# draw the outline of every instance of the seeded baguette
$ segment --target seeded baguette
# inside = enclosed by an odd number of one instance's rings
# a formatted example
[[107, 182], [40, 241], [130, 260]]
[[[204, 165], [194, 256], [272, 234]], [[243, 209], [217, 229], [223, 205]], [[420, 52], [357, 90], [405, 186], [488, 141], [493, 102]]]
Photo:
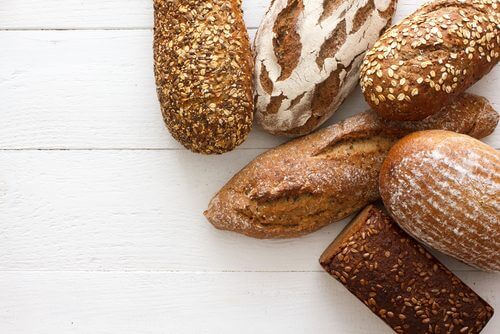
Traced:
[[247, 32], [243, 21], [240, 0], [154, 0], [155, 21], [154, 38], [154, 61], [157, 90], [165, 123], [174, 138], [187, 148], [195, 152], [210, 154], [219, 154], [232, 150], [245, 140], [252, 127], [253, 115], [253, 60]]
[[381, 169], [380, 178], [380, 192], [389, 213], [409, 234], [428, 245], [475, 267], [490, 271], [500, 271], [500, 153], [493, 148], [469, 136], [446, 131], [433, 130], [414, 133], [404, 138], [391, 149]]
[[208, 220], [218, 229], [233, 231], [257, 238], [291, 238], [310, 233], [350, 215], [379, 198], [378, 179], [380, 168], [387, 153], [396, 140], [412, 132], [424, 129], [440, 128], [465, 133], [480, 138], [488, 135], [494, 130], [498, 122], [498, 115], [485, 99], [472, 95], [464, 94], [440, 113], [420, 122], [398, 122], [383, 120], [372, 112], [363, 113], [310, 135], [290, 142], [262, 154], [233, 177], [212, 199], [205, 214]]
[[320, 259], [320, 263], [326, 271], [339, 281], [374, 313], [398, 334], [413, 334], [422, 333], [476, 334], [481, 332], [493, 315], [493, 308], [406, 233], [381, 210], [375, 206], [370, 205], [354, 219], [325, 251]]
[[255, 41], [256, 119], [266, 131], [277, 135], [296, 136], [308, 134], [325, 122], [337, 109], [358, 82], [360, 66], [365, 52], [374, 44], [384, 30], [390, 25], [395, 9], [397, 0], [355, 0], [335, 1], [313, 0], [274, 0], [257, 32]]
[[361, 87], [367, 102], [382, 117], [394, 120], [420, 120], [439, 111], [442, 107], [450, 102], [493, 69], [500, 59], [500, 7], [497, 0], [439, 0], [429, 2], [410, 16], [386, 31], [377, 43], [366, 55], [361, 70]]

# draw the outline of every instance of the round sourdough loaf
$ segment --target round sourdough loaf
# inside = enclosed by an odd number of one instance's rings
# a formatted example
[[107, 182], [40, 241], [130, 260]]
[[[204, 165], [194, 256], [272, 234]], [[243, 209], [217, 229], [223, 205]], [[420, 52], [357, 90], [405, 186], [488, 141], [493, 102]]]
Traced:
[[382, 166], [380, 177], [380, 193], [387, 209], [400, 226], [413, 236], [428, 245], [475, 267], [490, 271], [500, 271], [500, 155], [495, 149], [469, 136], [446, 131], [433, 130], [414, 133], [404, 138], [393, 146]]
[[271, 4], [256, 34], [255, 43], [255, 54], [256, 120], [267, 131], [274, 134], [294, 137], [310, 133], [326, 121], [338, 108], [343, 101], [358, 83], [360, 67], [365, 53], [374, 44], [386, 27], [390, 26], [397, 0], [274, 0]]
[[435, 0], [429, 2], [407, 18], [386, 31], [376, 44], [366, 55], [361, 70], [361, 86], [366, 100], [380, 116], [393, 120], [420, 120], [439, 111], [442, 107], [454, 99], [490, 71], [500, 60], [500, 7], [497, 0]]
[[154, 0], [155, 21], [154, 32], [154, 61], [157, 90], [165, 123], [174, 138], [191, 151], [208, 154], [219, 154], [232, 150], [245, 140], [252, 127], [253, 115], [253, 60], [248, 36], [243, 20], [240, 0]]

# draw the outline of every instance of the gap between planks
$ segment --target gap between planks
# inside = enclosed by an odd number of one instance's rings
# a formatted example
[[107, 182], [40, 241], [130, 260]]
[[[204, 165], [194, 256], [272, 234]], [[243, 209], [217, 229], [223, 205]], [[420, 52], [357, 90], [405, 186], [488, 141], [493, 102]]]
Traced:
[[[292, 273], [301, 274], [318, 273], [328, 275], [330, 275], [323, 270], [218, 270], [214, 271], [206, 270], [198, 270], [194, 271], [186, 270], [39, 270], [4, 270], [0, 269], [0, 273], [119, 273], [139, 273], [137, 274], [144, 273], [183, 274], [237, 274], [246, 273], [250, 274], [254, 273], [259, 274], [287, 274]], [[466, 268], [464, 269], [456, 269], [450, 270], [454, 273], [466, 273], [489, 274], [491, 273], [472, 268]]]
[[[184, 148], [0, 148], [0, 152], [6, 152], [29, 151], [37, 152], [40, 151], [54, 151], [58, 152], [71, 151], [134, 151], [183, 151], [190, 152]], [[241, 151], [264, 150], [270, 150], [276, 147], [240, 147], [233, 150], [234, 151]], [[500, 150], [500, 147], [495, 147], [495, 150]], [[202, 154], [192, 153], [198, 155], [203, 156]], [[211, 156], [217, 156], [216, 154]], [[277, 147], [281, 145], [277, 145]]]
[[[19, 151], [80, 151], [183, 151], [190, 152], [184, 148], [42, 148], [28, 147], [26, 148], [0, 148], [0, 152]], [[236, 151], [267, 150], [273, 149], [270, 147], [240, 147], [233, 150]], [[203, 156], [202, 153], [198, 155]]]
[[[54, 31], [149, 31], [153, 31], [153, 27], [93, 27], [61, 28], [49, 27], [41, 28], [43, 27], [38, 28], [26, 27], [25, 28], [21, 27], [14, 28], [0, 28], [0, 32], [14, 32], [35, 31], [33, 32], [40, 31], [45, 31], [49, 32]], [[246, 28], [250, 32], [258, 29], [259, 28], [250, 26]]]
[[[9, 31], [15, 32], [20, 31], [80, 31], [137, 31], [151, 31], [154, 29], [150, 27], [93, 27], [63, 28], [48, 27], [42, 28], [43, 27], [38, 28], [26, 27], [25, 28], [21, 27], [17, 27], [15, 28], [0, 28], [0, 31], [10, 32]], [[257, 29], [255, 28], [247, 28], [250, 29]]]
[[[242, 273], [268, 273], [272, 274], [277, 273], [320, 273], [329, 274], [322, 270], [218, 270], [214, 271], [208, 270], [198, 270], [194, 271], [186, 270], [39, 270], [4, 270], [0, 269], [0, 273], [57, 273], [61, 272], [68, 273], [154, 273], [177, 274], [204, 274], [233, 273], [237, 274]], [[482, 273], [482, 271], [471, 268], [471, 270], [464, 269], [452, 270], [455, 272]]]

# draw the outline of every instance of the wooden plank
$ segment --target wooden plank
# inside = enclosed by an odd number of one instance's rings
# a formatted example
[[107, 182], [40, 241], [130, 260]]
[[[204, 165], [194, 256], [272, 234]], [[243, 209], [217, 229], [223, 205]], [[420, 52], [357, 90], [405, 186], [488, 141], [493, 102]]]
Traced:
[[[341, 230], [346, 222], [334, 224], [316, 233], [299, 239], [266, 241], [252, 239], [234, 233], [218, 231], [211, 226], [202, 215], [211, 197], [229, 178], [262, 150], [241, 150], [219, 157], [196, 156], [186, 151], [0, 151], [0, 219], [2, 226], [0, 233], [0, 270], [152, 270], [227, 271], [321, 271], [318, 261], [319, 256]], [[455, 270], [473, 270], [441, 255], [445, 263]]]
[[[6, 0], [0, 7], [0, 29], [119, 29], [151, 29], [153, 24], [153, 0], [129, 0], [125, 1], [113, 0], [67, 0], [63, 1], [57, 0], [47, 0], [42, 3], [35, 0], [26, 0], [22, 1]], [[268, 6], [270, 0], [244, 0], [243, 7], [247, 26], [251, 28], [257, 27]]]
[[[187, 333], [306, 333], [391, 334], [391, 330], [351, 294], [325, 273], [131, 273], [39, 272], [1, 272], [0, 277], [0, 325], [4, 333], [28, 334], [79, 333], [107, 334], [116, 333], [126, 334]], [[495, 275], [482, 273], [462, 273], [461, 277], [494, 306], [498, 306], [495, 291], [500, 290], [500, 282]], [[500, 317], [494, 317], [482, 334], [496, 334], [500, 323]]]
[[[4, 0], [0, 8], [0, 29], [8, 29], [12, 30], [21, 29], [138, 29], [152, 29], [153, 23], [153, 17], [152, 0], [129, 0], [125, 1], [115, 0], [67, 0], [63, 1], [57, 0], [46, 0], [42, 2], [35, 0], [25, 0], [21, 1], [11, 0]], [[270, 0], [243, 0], [243, 7], [245, 15], [245, 20], [249, 28], [257, 28], [268, 7]], [[410, 14], [427, 0], [400, 0], [394, 22], [396, 22]]]
[[[171, 138], [163, 124], [156, 96], [152, 64], [151, 31], [121, 31], [0, 31], [2, 50], [0, 54], [0, 99], [2, 103], [2, 121], [0, 125], [0, 149], [52, 148], [114, 148], [181, 149], [180, 145]], [[488, 97], [496, 108], [500, 111], [500, 96], [496, 91], [500, 84], [500, 71], [496, 70], [479, 82], [472, 90]], [[328, 123], [328, 125], [368, 108], [358, 87]], [[242, 148], [271, 148], [285, 140], [271, 136], [256, 128]], [[500, 146], [500, 129], [486, 142]]]
[[[154, 84], [151, 47], [152, 37], [150, 31], [23, 31], [19, 32], [0, 32], [0, 40], [3, 44], [3, 50], [0, 54], [0, 98], [2, 102], [2, 121], [0, 127], [0, 148], [157, 148], [182, 148], [168, 133], [161, 117]], [[283, 141], [257, 130], [245, 147], [271, 147]], [[32, 55], [36, 49], [36, 58]]]
[[[0, 128], [0, 288], [0, 332], [22, 334], [86, 333], [101, 334], [122, 333], [303, 333], [388, 334], [392, 332], [318, 266], [317, 258], [347, 222], [332, 225], [317, 233], [295, 240], [263, 241], [213, 229], [201, 215], [209, 199], [236, 171], [261, 152], [284, 141], [256, 129], [240, 150], [220, 157], [204, 157], [187, 152], [173, 140], [163, 126], [156, 97], [152, 69], [152, 0], [44, 0], [3, 0], [0, 6], [0, 97], [2, 105]], [[440, 259], [496, 307], [500, 285], [496, 275], [481, 273], [439, 254]], [[270, 0], [244, 0], [245, 17], [252, 37]], [[500, 99], [495, 90], [500, 79], [497, 70], [472, 89], [487, 96], [500, 111]], [[366, 109], [366, 105], [358, 88], [329, 124]], [[411, 12], [421, 0], [400, 0], [396, 21]], [[496, 316], [483, 333], [493, 334], [500, 324]], [[487, 142], [500, 147], [500, 134], [498, 130]]]

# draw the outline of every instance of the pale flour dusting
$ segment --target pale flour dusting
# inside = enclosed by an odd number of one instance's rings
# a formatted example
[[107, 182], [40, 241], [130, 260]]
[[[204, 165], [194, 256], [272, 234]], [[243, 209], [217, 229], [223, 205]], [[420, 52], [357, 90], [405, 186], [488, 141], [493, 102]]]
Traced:
[[[255, 70], [257, 99], [256, 110], [256, 116], [264, 128], [272, 132], [291, 130], [304, 125], [313, 115], [311, 109], [315, 89], [317, 85], [322, 83], [335, 71], [339, 69], [340, 88], [330, 105], [324, 106], [324, 110], [320, 116], [322, 120], [317, 126], [327, 119], [338, 107], [343, 100], [357, 84], [361, 64], [364, 52], [373, 45], [388, 22], [388, 19], [381, 16], [380, 12], [387, 10], [393, 0], [379, 0], [374, 2], [376, 8], [370, 11], [359, 29], [353, 31], [354, 21], [358, 12], [367, 5], [370, 0], [354, 0], [342, 1], [338, 7], [326, 18], [322, 17], [324, 10], [324, 0], [303, 0], [304, 8], [298, 19], [296, 30], [300, 37], [302, 48], [299, 62], [290, 76], [284, 80], [279, 80], [282, 70], [278, 62], [273, 45], [273, 39], [277, 36], [273, 31], [275, 21], [278, 16], [287, 6], [289, 0], [275, 0], [257, 32], [255, 45], [256, 57], [256, 65]], [[325, 42], [343, 21], [346, 26], [346, 38], [334, 57], [326, 58], [321, 67], [317, 62], [320, 51]], [[267, 71], [273, 86], [272, 94], [268, 94], [259, 79], [263, 71]], [[284, 96], [277, 113], [268, 113], [267, 109], [272, 97]], [[352, 68], [348, 74], [344, 68]], [[303, 96], [298, 102], [294, 99]]]
[[386, 187], [388, 191], [383, 192], [384, 202], [398, 223], [409, 233], [433, 247], [472, 265], [489, 270], [500, 270], [500, 214], [498, 210], [500, 203], [500, 159], [498, 152], [469, 137], [454, 135], [431, 147], [414, 152], [398, 160], [391, 169], [391, 179], [381, 187]]

